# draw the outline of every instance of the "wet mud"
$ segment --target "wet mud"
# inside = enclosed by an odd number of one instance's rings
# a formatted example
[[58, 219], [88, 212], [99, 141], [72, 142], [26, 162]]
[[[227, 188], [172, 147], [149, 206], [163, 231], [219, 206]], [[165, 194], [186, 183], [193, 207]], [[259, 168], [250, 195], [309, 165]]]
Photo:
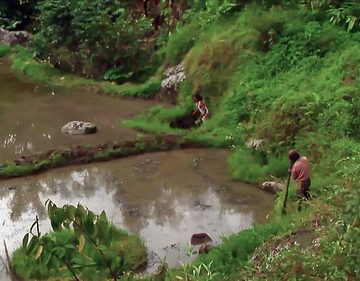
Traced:
[[[9, 160], [15, 160], [21, 156], [56, 149], [62, 146], [81, 145], [95, 145], [115, 140], [122, 141], [134, 139], [138, 134], [135, 130], [124, 128], [120, 126], [121, 121], [132, 117], [154, 105], [156, 101], [127, 98], [119, 98], [95, 94], [95, 91], [80, 89], [71, 89], [56, 87], [52, 87], [33, 82], [22, 76], [17, 76], [11, 72], [9, 62], [0, 59], [0, 163]], [[90, 122], [97, 125], [98, 133], [89, 135], [65, 135], [60, 131], [64, 124], [73, 120]]]

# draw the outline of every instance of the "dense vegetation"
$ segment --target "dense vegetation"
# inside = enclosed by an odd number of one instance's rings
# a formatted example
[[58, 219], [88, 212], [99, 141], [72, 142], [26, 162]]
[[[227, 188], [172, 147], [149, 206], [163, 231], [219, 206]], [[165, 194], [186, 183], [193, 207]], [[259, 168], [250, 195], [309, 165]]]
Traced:
[[[358, 114], [360, 107], [360, 52], [360, 2], [353, 0], [240, 0], [164, 1], [110, 1], [105, 8], [102, 1], [43, 0], [38, 2], [38, 16], [32, 50], [37, 57], [62, 70], [71, 71], [90, 77], [103, 78], [120, 83], [126, 81], [144, 81], [148, 78], [156, 79], [165, 67], [182, 62], [188, 78], [182, 85], [175, 108], [156, 107], [146, 114], [126, 123], [126, 125], [157, 133], [180, 133], [169, 128], [169, 122], [192, 108], [191, 95], [199, 88], [211, 112], [211, 119], [197, 129], [182, 133], [200, 142], [231, 147], [235, 151], [228, 162], [234, 178], [255, 183], [271, 176], [280, 178], [286, 175], [288, 165], [285, 152], [294, 147], [309, 157], [313, 165], [313, 184], [311, 188], [313, 199], [308, 204], [306, 211], [297, 214], [291, 204], [287, 218], [280, 217], [280, 210], [275, 209], [268, 224], [258, 226], [225, 239], [223, 245], [193, 264], [174, 271], [166, 271], [164, 277], [168, 280], [339, 280], [358, 280], [360, 259], [360, 230], [358, 217], [360, 194], [358, 187], [360, 171], [360, 120]], [[250, 151], [243, 143], [250, 138], [261, 138], [267, 141], [261, 151]], [[287, 244], [290, 234], [301, 237], [309, 242]], [[18, 61], [17, 68], [34, 76], [39, 64], [32, 71]]]
[[[53, 231], [41, 236], [37, 220], [23, 239], [22, 247], [15, 251], [12, 260], [12, 266], [18, 276], [25, 280], [44, 280], [52, 278], [59, 280], [104, 280], [108, 278], [116, 280], [127, 271], [136, 269], [146, 263], [147, 256], [145, 247], [139, 238], [118, 229], [109, 222], [104, 211], [98, 217], [82, 206], [66, 205], [60, 208], [48, 200], [47, 204], [48, 214]], [[36, 225], [37, 233], [32, 233]]]

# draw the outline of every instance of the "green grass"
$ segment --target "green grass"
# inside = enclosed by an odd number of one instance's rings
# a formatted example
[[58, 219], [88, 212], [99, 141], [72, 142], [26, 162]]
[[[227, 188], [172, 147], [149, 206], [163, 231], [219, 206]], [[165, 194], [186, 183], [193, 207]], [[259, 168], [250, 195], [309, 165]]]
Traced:
[[14, 165], [9, 165], [0, 168], [0, 176], [3, 177], [18, 176], [22, 176], [27, 175], [33, 173], [37, 169], [32, 165], [18, 165], [12, 164]]
[[[360, 86], [358, 78], [360, 74], [359, 32], [348, 33], [343, 29], [332, 25], [318, 15], [294, 6], [276, 6], [269, 10], [257, 4], [252, 4], [239, 13], [202, 27], [194, 42], [184, 42], [173, 40], [180, 45], [178, 53], [174, 51], [174, 46], [169, 43], [168, 60], [175, 62], [183, 61], [188, 79], [181, 88], [177, 104], [187, 110], [191, 104], [191, 96], [199, 87], [211, 112], [211, 119], [198, 128], [185, 133], [186, 137], [195, 139], [210, 146], [219, 145], [230, 147], [235, 151], [228, 160], [233, 179], [255, 183], [274, 177], [285, 182], [288, 167], [287, 150], [296, 148], [310, 159], [313, 173], [311, 191], [314, 198], [304, 212], [297, 214], [296, 209], [295, 183], [290, 184], [289, 211], [290, 226], [281, 216], [282, 194], [278, 198], [272, 220], [267, 224], [235, 235], [205, 257], [201, 257], [197, 265], [202, 262], [208, 265], [212, 261], [212, 269], [220, 274], [218, 280], [269, 280], [357, 280], [360, 275], [357, 265], [359, 263], [357, 241], [359, 222], [356, 218], [358, 191], [360, 157], [359, 132]], [[329, 231], [322, 234], [321, 246], [315, 257], [310, 248], [302, 249], [293, 247], [271, 260], [265, 260], [260, 268], [262, 275], [258, 275], [252, 269], [251, 257], [254, 250], [264, 242], [284, 236], [287, 232], [299, 228], [319, 230], [322, 226]], [[130, 124], [139, 129], [155, 132], [165, 132], [170, 129], [166, 126], [173, 118], [163, 118], [167, 113], [165, 109], [159, 109], [157, 114], [150, 114]], [[243, 145], [249, 138], [267, 140], [259, 153], [248, 149]], [[181, 273], [184, 279], [184, 267], [170, 271], [167, 281]], [[178, 39], [188, 32], [186, 26], [179, 29]], [[207, 280], [205, 272], [195, 280]], [[194, 268], [186, 266], [187, 274], [191, 275]], [[314, 226], [314, 220], [319, 220], [319, 229]], [[185, 56], [181, 51], [189, 49]]]
[[141, 84], [137, 84], [127, 83], [122, 85], [118, 85], [114, 83], [103, 81], [98, 81], [82, 78], [78, 76], [62, 73], [54, 68], [46, 62], [37, 60], [34, 56], [34, 52], [30, 50], [21, 47], [17, 47], [10, 49], [1, 46], [0, 51], [0, 56], [2, 54], [6, 55], [11, 54], [12, 66], [13, 71], [24, 74], [37, 81], [43, 82], [52, 85], [70, 87], [72, 88], [77, 87], [87, 87], [94, 88], [101, 92], [113, 95], [138, 97], [143, 98], [149, 98], [156, 94], [160, 89], [160, 79], [156, 76], [150, 78], [145, 82]]
[[[168, 150], [179, 149], [182, 144], [193, 144], [192, 140], [187, 138], [183, 138], [179, 135], [173, 134], [172, 135], [160, 136], [153, 137], [153, 136], [140, 137], [133, 141], [107, 143], [100, 149], [96, 146], [88, 146], [73, 148], [59, 149], [55, 151], [49, 156], [43, 154], [30, 156], [24, 163], [9, 162], [0, 167], [0, 178], [6, 178], [24, 176], [51, 169], [70, 165], [100, 161], [104, 161], [122, 157], [125, 157], [148, 152], [166, 151]], [[81, 149], [85, 155], [77, 156], [76, 150]]]
[[174, 129], [170, 127], [170, 122], [175, 119], [184, 115], [187, 112], [181, 107], [176, 107], [166, 108], [162, 106], [154, 106], [146, 113], [138, 116], [132, 119], [126, 120], [122, 123], [125, 127], [133, 128], [145, 131], [145, 132], [154, 133], [172, 134], [177, 135], [182, 135], [186, 133], [186, 131], [178, 129]]
[[11, 47], [7, 45], [0, 45], [0, 58], [7, 56], [11, 51]]

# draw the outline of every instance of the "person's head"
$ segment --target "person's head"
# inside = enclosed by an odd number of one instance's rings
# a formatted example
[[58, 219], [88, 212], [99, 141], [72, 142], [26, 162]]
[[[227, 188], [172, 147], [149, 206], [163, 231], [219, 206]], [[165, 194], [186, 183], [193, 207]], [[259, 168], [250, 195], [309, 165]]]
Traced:
[[300, 154], [295, 150], [293, 149], [289, 151], [288, 156], [291, 162], [294, 163], [300, 158]]
[[202, 97], [198, 94], [195, 94], [193, 98], [194, 101], [197, 102], [202, 101]]

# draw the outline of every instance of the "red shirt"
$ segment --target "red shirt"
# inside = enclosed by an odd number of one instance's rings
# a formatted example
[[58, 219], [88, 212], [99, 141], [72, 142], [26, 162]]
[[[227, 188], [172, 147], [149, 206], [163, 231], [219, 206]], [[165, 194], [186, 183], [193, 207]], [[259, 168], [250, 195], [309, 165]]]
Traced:
[[291, 172], [293, 179], [299, 182], [302, 182], [307, 180], [310, 178], [311, 174], [309, 162], [306, 157], [301, 157], [295, 162], [292, 168]]

